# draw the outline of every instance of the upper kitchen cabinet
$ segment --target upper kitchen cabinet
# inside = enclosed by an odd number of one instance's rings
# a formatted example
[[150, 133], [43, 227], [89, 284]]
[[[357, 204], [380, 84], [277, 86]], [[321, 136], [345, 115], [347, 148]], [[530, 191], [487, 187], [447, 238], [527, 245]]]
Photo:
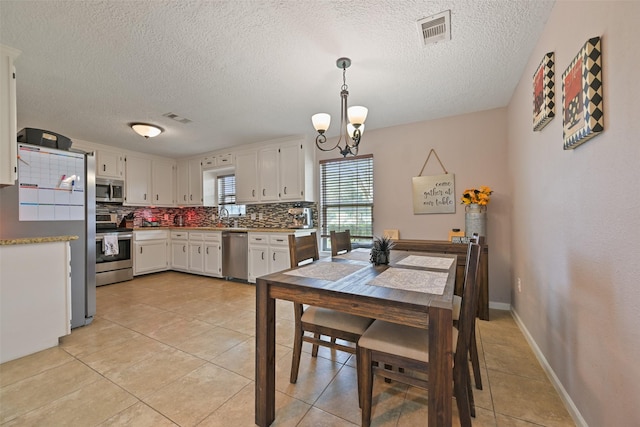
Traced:
[[234, 162], [234, 157], [232, 153], [225, 153], [223, 154], [216, 154], [204, 157], [202, 161], [202, 170], [214, 169], [219, 168], [224, 168], [228, 167], [233, 166]]
[[106, 178], [123, 179], [124, 175], [124, 156], [120, 153], [107, 150], [97, 149], [96, 154], [97, 159], [96, 176], [99, 177]]
[[157, 206], [175, 206], [175, 173], [176, 165], [175, 161], [171, 160], [154, 159], [152, 162], [152, 189], [153, 193], [151, 204]]
[[235, 171], [236, 191], [236, 203], [241, 204], [245, 204], [256, 203], [260, 201], [259, 194], [258, 152], [255, 150], [236, 153], [236, 167]]
[[315, 201], [314, 178], [314, 152], [303, 139], [297, 139], [278, 143], [270, 144], [262, 148], [238, 153], [236, 155], [236, 196], [239, 203], [264, 203], [284, 201]]
[[17, 141], [16, 86], [14, 60], [21, 52], [8, 46], [0, 45], [0, 187], [10, 185], [14, 185], [17, 178]]
[[125, 157], [125, 171], [126, 175], [125, 184], [125, 205], [137, 205], [148, 206], [152, 204], [152, 190], [151, 186], [152, 180], [152, 175], [151, 160], [146, 158], [141, 158], [130, 156]]
[[177, 162], [177, 199], [176, 204], [180, 206], [202, 206], [203, 202], [202, 187], [202, 161], [199, 157], [195, 159], [185, 159]]

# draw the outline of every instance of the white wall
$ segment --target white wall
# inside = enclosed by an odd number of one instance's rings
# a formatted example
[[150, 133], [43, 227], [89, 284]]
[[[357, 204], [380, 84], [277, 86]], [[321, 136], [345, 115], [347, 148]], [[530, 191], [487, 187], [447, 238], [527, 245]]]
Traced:
[[[640, 39], [640, 2], [578, 2], [558, 1], [508, 107], [509, 173], [514, 195], [510, 201], [512, 214], [513, 281], [522, 279], [522, 292], [512, 291], [514, 309], [586, 424], [593, 426], [638, 425], [638, 404], [640, 400], [640, 304], [640, 195], [637, 188], [640, 183], [640, 110], [638, 106], [640, 58], [637, 44]], [[596, 36], [602, 37], [605, 114], [605, 132], [574, 150], [564, 151], [562, 147], [562, 74], [587, 39]], [[551, 50], [556, 53], [556, 116], [541, 132], [532, 132], [532, 76], [543, 55]]]
[[[488, 209], [487, 239], [489, 246], [489, 298], [491, 302], [510, 303], [510, 230], [509, 211], [511, 204], [506, 162], [507, 156], [506, 109], [495, 109], [460, 116], [421, 122], [371, 131], [367, 129], [362, 138], [359, 154], [374, 154], [374, 234], [381, 235], [384, 229], [400, 229], [400, 238], [416, 239], [446, 240], [452, 228], [464, 229], [464, 207], [458, 202], [465, 188], [489, 185], [494, 191]], [[456, 214], [413, 214], [412, 189], [412, 177], [418, 176], [431, 148], [434, 148], [447, 171], [455, 175], [456, 199]], [[444, 173], [436, 158], [432, 155], [422, 175], [432, 175]], [[341, 157], [338, 151], [317, 152], [317, 160]], [[371, 127], [375, 121], [375, 108], [371, 107], [367, 122]], [[340, 101], [336, 96], [336, 108]]]

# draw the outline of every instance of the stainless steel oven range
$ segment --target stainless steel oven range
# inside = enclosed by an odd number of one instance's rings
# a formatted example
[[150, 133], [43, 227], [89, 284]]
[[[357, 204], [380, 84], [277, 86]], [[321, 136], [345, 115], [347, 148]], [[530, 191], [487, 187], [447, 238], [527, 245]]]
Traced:
[[105, 285], [134, 279], [133, 278], [133, 260], [132, 256], [133, 244], [133, 230], [129, 228], [122, 228], [117, 226], [115, 214], [111, 214], [112, 221], [107, 221], [108, 214], [104, 212], [97, 212], [96, 231], [96, 286]]

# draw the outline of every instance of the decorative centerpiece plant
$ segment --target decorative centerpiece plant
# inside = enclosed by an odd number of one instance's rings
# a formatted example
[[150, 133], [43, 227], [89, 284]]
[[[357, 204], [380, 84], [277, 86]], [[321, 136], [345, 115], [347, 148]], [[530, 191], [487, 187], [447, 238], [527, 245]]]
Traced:
[[465, 190], [461, 198], [461, 202], [466, 205], [475, 204], [482, 206], [486, 206], [490, 200], [490, 196], [493, 192], [490, 187], [486, 186], [480, 186], [479, 189], [473, 188]]
[[395, 244], [390, 237], [384, 236], [380, 237], [374, 236], [370, 259], [375, 265], [388, 264], [390, 251]]

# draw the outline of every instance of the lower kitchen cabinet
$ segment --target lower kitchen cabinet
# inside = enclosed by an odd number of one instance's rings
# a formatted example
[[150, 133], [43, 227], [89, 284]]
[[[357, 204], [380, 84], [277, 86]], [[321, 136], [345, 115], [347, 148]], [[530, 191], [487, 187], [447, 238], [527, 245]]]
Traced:
[[203, 243], [204, 234], [201, 232], [189, 232], [189, 272], [194, 273], [203, 273], [204, 269], [204, 241]]
[[288, 269], [291, 267], [290, 260], [288, 238], [289, 234], [302, 235], [307, 235], [311, 232], [307, 230], [303, 231], [297, 231], [294, 233], [249, 233], [249, 242], [248, 281], [252, 283], [256, 283], [256, 278], [264, 275]]
[[187, 272], [189, 269], [188, 242], [188, 232], [179, 231], [171, 231], [171, 266], [173, 270], [183, 271]]
[[221, 234], [220, 232], [214, 232], [210, 233], [205, 233], [204, 238], [204, 274], [207, 275], [217, 277], [222, 277], [222, 257]]
[[169, 234], [168, 230], [136, 230], [134, 233], [134, 253], [133, 257], [134, 263], [134, 275], [138, 275], [143, 274], [167, 270], [168, 268], [168, 250], [167, 250]]

